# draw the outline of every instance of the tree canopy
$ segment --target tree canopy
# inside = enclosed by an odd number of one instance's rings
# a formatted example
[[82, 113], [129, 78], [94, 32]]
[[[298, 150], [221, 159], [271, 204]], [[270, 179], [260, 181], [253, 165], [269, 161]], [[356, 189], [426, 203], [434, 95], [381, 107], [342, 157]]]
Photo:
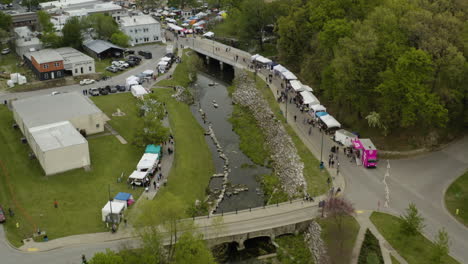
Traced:
[[81, 46], [83, 41], [82, 32], [82, 28], [81, 23], [78, 17], [73, 17], [68, 19], [62, 30], [63, 35], [62, 40], [62, 45], [72, 47], [76, 49], [81, 49]]
[[[400, 129], [422, 129], [432, 131], [446, 127], [462, 127], [468, 125], [468, 19], [468, 6], [461, 1], [449, 0], [445, 1], [371, 0], [327, 0], [293, 1], [278, 0], [289, 3], [286, 14], [278, 18], [275, 31], [278, 37], [277, 44], [279, 61], [298, 74], [307, 83], [312, 84], [324, 103], [329, 103], [339, 119], [352, 120], [360, 120], [365, 124], [365, 117], [371, 115], [380, 117], [378, 128], [385, 132], [395, 133]], [[257, 19], [251, 14], [249, 19]]]
[[3, 12], [0, 12], [0, 29], [2, 29], [6, 31], [9, 31], [10, 28], [12, 23], [12, 19], [10, 15]]

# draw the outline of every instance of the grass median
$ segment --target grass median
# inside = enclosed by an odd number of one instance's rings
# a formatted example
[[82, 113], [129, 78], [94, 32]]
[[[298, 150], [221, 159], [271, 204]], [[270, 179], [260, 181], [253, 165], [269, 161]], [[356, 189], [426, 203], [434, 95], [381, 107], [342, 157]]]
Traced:
[[337, 224], [334, 220], [330, 219], [317, 219], [318, 224], [321, 226], [322, 230], [321, 236], [326, 245], [328, 254], [333, 263], [348, 263], [351, 258], [352, 253], [357, 237], [359, 230], [359, 225], [355, 218], [351, 216], [343, 217], [342, 226], [342, 230], [339, 230]]
[[466, 172], [461, 176], [454, 182], [450, 185], [445, 194], [445, 203], [448, 211], [457, 219], [467, 227], [468, 227], [468, 172]]
[[[373, 223], [384, 237], [399, 254], [410, 264], [434, 264], [439, 263], [432, 258], [435, 246], [431, 241], [421, 234], [419, 233], [413, 236], [409, 236], [402, 233], [400, 227], [402, 220], [397, 217], [388, 214], [377, 212], [373, 212], [370, 218]], [[443, 258], [441, 263], [450, 264], [459, 263], [449, 255]]]
[[[118, 183], [117, 179], [122, 172], [126, 175], [133, 171], [143, 151], [129, 144], [123, 146], [114, 136], [104, 136], [88, 140], [92, 166], [92, 170], [87, 172], [82, 169], [78, 169], [50, 176], [45, 176], [39, 162], [34, 159], [29, 159], [27, 154], [31, 152], [29, 145], [20, 143], [21, 131], [12, 128], [13, 120], [12, 113], [5, 107], [0, 107], [0, 149], [0, 203], [5, 209], [12, 208], [15, 213], [13, 218], [8, 217], [5, 225], [7, 237], [13, 245], [20, 246], [23, 239], [31, 236], [33, 232], [37, 232], [37, 228], [47, 233], [49, 240], [70, 235], [107, 231], [101, 219], [101, 209], [108, 200], [108, 188], [110, 188], [112, 196], [120, 191], [131, 192], [136, 199], [142, 191], [139, 189], [132, 191], [124, 182]], [[55, 198], [59, 205], [57, 209], [53, 205]]]

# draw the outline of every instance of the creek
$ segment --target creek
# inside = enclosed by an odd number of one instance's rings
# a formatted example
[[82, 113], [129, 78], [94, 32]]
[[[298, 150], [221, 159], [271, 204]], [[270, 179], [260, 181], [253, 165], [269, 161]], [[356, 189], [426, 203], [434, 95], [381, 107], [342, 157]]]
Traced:
[[[226, 212], [263, 206], [264, 200], [261, 184], [256, 180], [259, 175], [271, 173], [271, 169], [256, 165], [240, 150], [239, 145], [240, 141], [239, 137], [233, 130], [232, 125], [229, 120], [233, 110], [232, 101], [228, 93], [227, 87], [231, 86], [234, 75], [233, 68], [226, 65], [223, 71], [216, 65], [208, 64], [204, 72], [198, 72], [197, 81], [191, 86], [195, 101], [191, 108], [193, 114], [204, 129], [207, 130], [210, 123], [224, 154], [229, 160], [229, 171], [228, 181], [235, 186], [247, 187], [249, 189], [245, 191], [234, 192], [229, 187], [216, 212]], [[225, 163], [223, 159], [219, 157], [218, 149], [211, 138], [207, 135], [206, 139], [212, 154], [215, 166], [216, 174], [222, 174], [223, 172]], [[211, 190], [220, 190], [222, 186], [223, 177], [213, 177], [209, 186]], [[201, 108], [206, 115], [205, 123], [199, 110]], [[216, 108], [214, 104], [218, 104]]]

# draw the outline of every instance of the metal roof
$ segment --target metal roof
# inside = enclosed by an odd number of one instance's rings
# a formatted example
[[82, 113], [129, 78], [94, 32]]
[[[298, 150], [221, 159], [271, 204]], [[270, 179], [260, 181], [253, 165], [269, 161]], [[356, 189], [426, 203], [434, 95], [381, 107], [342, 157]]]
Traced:
[[59, 48], [55, 50], [62, 56], [62, 57], [65, 63], [65, 64], [70, 63], [76, 63], [83, 62], [94, 61], [94, 59], [87, 55], [73, 48], [67, 47], [62, 47], [64, 48]]
[[84, 46], [96, 53], [98, 54], [103, 52], [111, 48], [119, 49], [123, 51], [124, 49], [124, 48], [117, 46], [109, 42], [102, 40], [91, 40], [91, 41], [84, 43]]
[[40, 64], [45, 63], [58, 61], [62, 61], [63, 59], [61, 55], [57, 52], [55, 50], [49, 49], [43, 49], [43, 50], [31, 52], [29, 52], [26, 54], [25, 55], [29, 58], [34, 57], [35, 60]]
[[47, 95], [32, 97], [15, 101], [12, 102], [13, 109], [20, 117], [27, 128], [31, 128], [39, 126], [64, 121], [68, 121], [71, 119], [76, 117], [98, 113], [102, 113], [102, 111], [93, 104], [89, 99], [78, 93], [74, 92], [70, 93], [65, 93], [54, 95]]
[[69, 121], [65, 121], [36, 127], [29, 129], [29, 130], [37, 145], [40, 149], [43, 152], [75, 145], [83, 144], [87, 143], [86, 139], [77, 131]]

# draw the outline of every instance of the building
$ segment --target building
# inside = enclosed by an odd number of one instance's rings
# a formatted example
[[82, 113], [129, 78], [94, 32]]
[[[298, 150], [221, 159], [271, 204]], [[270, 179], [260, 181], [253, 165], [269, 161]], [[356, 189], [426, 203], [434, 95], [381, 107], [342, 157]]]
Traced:
[[90, 158], [88, 144], [87, 140], [72, 126], [70, 122], [66, 121], [35, 127], [29, 130], [30, 134], [29, 144], [36, 156], [46, 175], [49, 175], [63, 172], [68, 170], [90, 166]]
[[32, 70], [36, 75], [39, 80], [46, 80], [58, 78], [62, 78], [64, 75], [64, 65], [62, 56], [54, 50], [50, 49], [46, 49], [38, 51], [30, 52], [26, 52], [23, 56], [26, 63]]
[[120, 20], [120, 27], [123, 32], [131, 38], [131, 44], [133, 45], [154, 42], [162, 41], [161, 34], [161, 27], [160, 23], [149, 15], [141, 15], [137, 16], [123, 17]]
[[27, 13], [23, 13], [13, 14], [11, 15], [12, 21], [12, 25], [13, 27], [17, 27], [28, 26], [35, 30], [38, 24], [38, 17], [36, 12], [25, 12]]
[[125, 49], [116, 45], [113, 44], [107, 41], [101, 40], [90, 40], [92, 41], [85, 42], [83, 45], [84, 49], [93, 57], [103, 59], [101, 58], [116, 57], [122, 57]]
[[34, 51], [41, 50], [43, 46], [41, 41], [36, 36], [36, 34], [31, 31], [27, 26], [22, 26], [24, 27], [20, 27], [14, 28], [15, 36], [15, 44], [16, 48], [15, 50], [18, 56], [23, 57], [24, 54], [28, 52]]
[[75, 76], [86, 74], [90, 74], [95, 73], [95, 64], [94, 59], [87, 55], [78, 51], [78, 50], [68, 47], [62, 47], [64, 48], [59, 48], [55, 50], [63, 59], [65, 73]]
[[28, 98], [11, 102], [14, 119], [44, 170], [46, 175], [58, 173], [65, 171], [90, 165], [89, 151], [87, 142], [83, 135], [93, 134], [103, 132], [105, 123], [110, 119], [86, 97], [78, 93], [65, 93], [56, 95], [46, 95]]

